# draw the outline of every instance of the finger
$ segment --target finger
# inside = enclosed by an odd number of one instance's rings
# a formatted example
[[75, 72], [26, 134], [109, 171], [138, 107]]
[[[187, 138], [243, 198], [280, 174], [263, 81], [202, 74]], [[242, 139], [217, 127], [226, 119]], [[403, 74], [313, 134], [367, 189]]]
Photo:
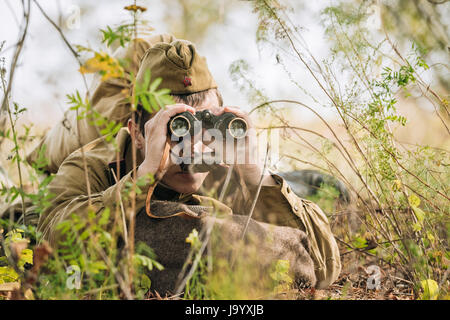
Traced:
[[229, 112], [244, 112], [237, 106], [225, 106], [224, 109], [225, 109]]
[[247, 118], [248, 116], [249, 115], [245, 112], [236, 107], [233, 107], [227, 106], [225, 107], [224, 108], [224, 112], [229, 112], [235, 114], [235, 115], [243, 118]]
[[223, 107], [217, 107], [219, 108], [215, 108], [210, 111], [215, 115], [218, 116], [222, 115], [225, 111], [225, 108]]
[[224, 112], [229, 112], [234, 114], [237, 116], [242, 118], [248, 122], [249, 127], [252, 127], [252, 124], [248, 114], [244, 111], [241, 110], [237, 107], [233, 107], [228, 106], [224, 107]]
[[153, 118], [148, 121], [147, 120], [146, 126], [149, 125], [150, 120], [157, 123], [163, 123], [167, 124], [167, 123], [170, 119], [172, 117], [177, 114], [182, 113], [187, 111], [192, 113], [195, 114], [195, 109], [192, 107], [188, 105], [184, 104], [176, 104], [167, 106], [163, 109], [159, 110], [157, 114]]
[[191, 106], [184, 104], [176, 104], [167, 106], [166, 107], [163, 112], [164, 116], [166, 116], [171, 117], [179, 113], [185, 112], [187, 111], [193, 113], [191, 114], [195, 114], [196, 109]]
[[165, 106], [164, 110], [172, 109], [181, 107], [185, 107], [192, 111], [196, 111], [194, 110], [196, 109], [191, 106], [183, 103], [178, 103], [174, 104]]

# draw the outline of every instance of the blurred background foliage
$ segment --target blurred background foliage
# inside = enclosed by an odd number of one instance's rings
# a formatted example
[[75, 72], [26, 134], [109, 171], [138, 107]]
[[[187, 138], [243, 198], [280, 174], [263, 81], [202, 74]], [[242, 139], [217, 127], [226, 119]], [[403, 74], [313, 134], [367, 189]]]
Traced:
[[[338, 177], [360, 195], [347, 220], [343, 217], [349, 212], [338, 203], [336, 190], [324, 185], [310, 199], [320, 204], [329, 217], [345, 254], [347, 271], [356, 272], [356, 266], [377, 262], [403, 271], [398, 275], [413, 284], [415, 298], [448, 297], [448, 235], [450, 231], [448, 194], [450, 182], [449, 165], [449, 33], [450, 2], [443, 0], [344, 0], [325, 2], [286, 0], [227, 1], [223, 0], [170, 0], [164, 1], [142, 0], [137, 3], [147, 9], [140, 16], [140, 34], [170, 33], [195, 42], [207, 59], [227, 104], [238, 105], [247, 111], [264, 104], [254, 115], [259, 128], [290, 126], [296, 130], [279, 130], [282, 138], [279, 169], [319, 168]], [[25, 155], [68, 107], [63, 97], [85, 86], [77, 71], [79, 66], [58, 34], [34, 5], [33, 0], [29, 34], [18, 62], [11, 93], [12, 119], [19, 133], [12, 134], [7, 121], [2, 122], [0, 141], [1, 152], [0, 165], [2, 181], [13, 187], [3, 188], [1, 192], [28, 197], [35, 202], [48, 199], [45, 189], [48, 180], [39, 181], [29, 167], [23, 174], [24, 185], [19, 187], [19, 175], [15, 162], [21, 163]], [[104, 49], [101, 29], [112, 33], [120, 26], [131, 24], [129, 12], [123, 13], [124, 2], [80, 0], [76, 2], [50, 1], [40, 3], [72, 45], [85, 46], [90, 54], [105, 49], [109, 55], [120, 45], [116, 42]], [[5, 59], [3, 74], [8, 78], [14, 49], [23, 27], [22, 7], [26, 1], [5, 0], [1, 5], [0, 41], [6, 40], [0, 51], [0, 57]], [[59, 270], [56, 275], [59, 287], [44, 293], [44, 297], [58, 295], [64, 283], [65, 265], [57, 261], [50, 267]], [[103, 282], [113, 287], [111, 296], [118, 297], [118, 286], [111, 272], [103, 279], [95, 269], [91, 281], [96, 284]], [[8, 272], [18, 279], [20, 271], [9, 268]], [[217, 287], [224, 278], [213, 279], [212, 288]], [[276, 99], [285, 100], [275, 106], [269, 102]], [[81, 54], [80, 58], [84, 63], [90, 58]], [[95, 258], [101, 261], [98, 251], [94, 251]], [[2, 259], [2, 269], [9, 262]], [[236, 292], [234, 283], [229, 292]], [[33, 230], [25, 230], [33, 236]]]

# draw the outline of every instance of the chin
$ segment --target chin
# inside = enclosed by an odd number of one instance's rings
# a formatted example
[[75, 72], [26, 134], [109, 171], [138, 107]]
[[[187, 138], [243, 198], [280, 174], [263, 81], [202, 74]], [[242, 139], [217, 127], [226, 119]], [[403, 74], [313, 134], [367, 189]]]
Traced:
[[198, 173], [192, 174], [177, 172], [172, 174], [164, 176], [162, 182], [171, 188], [171, 189], [180, 193], [192, 193], [198, 191], [202, 184], [207, 174], [203, 173]]
[[180, 193], [186, 194], [191, 193], [195, 193], [201, 187], [194, 185], [190, 186], [178, 186], [170, 187], [175, 191], [176, 191]]

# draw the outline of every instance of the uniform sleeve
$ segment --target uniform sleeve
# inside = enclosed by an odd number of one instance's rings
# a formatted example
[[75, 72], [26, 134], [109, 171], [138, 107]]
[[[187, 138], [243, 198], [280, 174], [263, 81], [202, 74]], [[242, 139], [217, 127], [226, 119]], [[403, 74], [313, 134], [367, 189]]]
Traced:
[[[117, 183], [110, 186], [108, 175], [103, 162], [99, 160], [86, 159], [88, 167], [89, 176], [88, 178], [91, 190], [91, 208], [89, 205], [89, 199], [87, 189], [87, 185], [81, 155], [70, 155], [63, 163], [52, 181], [49, 185], [49, 192], [54, 195], [50, 207], [43, 211], [39, 219], [38, 228], [38, 232], [42, 232], [42, 239], [49, 241], [52, 246], [56, 246], [62, 235], [57, 228], [58, 224], [69, 219], [74, 214], [87, 217], [88, 211], [93, 211], [98, 217], [105, 208], [110, 208], [113, 213], [117, 205], [121, 200], [124, 207], [125, 213], [131, 206], [131, 200], [126, 196], [127, 190], [133, 183], [131, 172], [120, 179]], [[136, 208], [141, 208], [145, 206], [146, 195], [144, 191], [137, 195], [135, 200]], [[141, 190], [147, 190], [146, 186], [140, 186]], [[114, 214], [111, 214], [111, 218], [110, 225], [113, 221]]]
[[272, 175], [279, 185], [275, 186], [262, 186], [254, 214], [254, 219], [273, 224], [301, 228], [308, 236], [311, 247], [310, 254], [314, 262], [317, 281], [316, 288], [325, 288], [332, 284], [338, 277], [341, 270], [340, 253], [329, 223], [328, 219], [321, 209], [315, 203], [301, 198], [296, 195], [285, 180], [277, 175]]

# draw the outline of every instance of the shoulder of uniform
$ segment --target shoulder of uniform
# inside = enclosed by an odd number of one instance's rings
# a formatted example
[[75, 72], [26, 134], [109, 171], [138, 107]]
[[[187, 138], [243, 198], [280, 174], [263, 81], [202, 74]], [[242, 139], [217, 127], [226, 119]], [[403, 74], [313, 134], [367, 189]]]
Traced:
[[82, 161], [83, 163], [85, 160], [87, 165], [93, 165], [97, 163], [107, 164], [114, 158], [115, 154], [114, 148], [108, 143], [104, 137], [102, 137], [95, 140], [76, 150], [66, 158], [62, 165], [64, 165], [64, 162], [68, 163], [69, 162], [76, 163]]

